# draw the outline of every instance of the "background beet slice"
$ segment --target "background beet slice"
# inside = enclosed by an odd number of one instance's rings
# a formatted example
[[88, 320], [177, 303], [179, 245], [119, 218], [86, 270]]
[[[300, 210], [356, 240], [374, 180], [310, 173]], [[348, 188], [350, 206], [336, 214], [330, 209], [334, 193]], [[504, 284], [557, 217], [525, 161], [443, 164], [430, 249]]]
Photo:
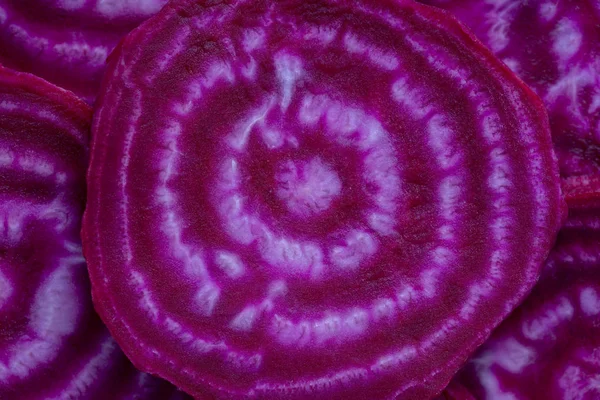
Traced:
[[82, 253], [79, 232], [84, 205], [89, 126], [91, 121], [91, 111], [85, 103], [71, 94], [29, 74], [15, 72], [0, 67], [0, 398], [26, 400], [70, 399], [163, 400], [178, 395], [170, 384], [136, 370], [126, 358], [94, 312], [90, 294], [90, 286]]
[[469, 388], [477, 399], [594, 399], [600, 397], [598, 382], [600, 370], [600, 209], [596, 201], [590, 202], [588, 208], [580, 201], [575, 205], [571, 204], [569, 220], [559, 234], [558, 242], [547, 261], [540, 281], [526, 301], [498, 329], [469, 362], [453, 383], [454, 387], [461, 384]]
[[548, 108], [555, 147], [559, 160], [561, 173], [564, 177], [597, 173], [600, 168], [600, 5], [597, 1], [585, 0], [548, 1], [543, 0], [424, 0], [423, 3], [439, 6], [453, 13], [474, 32], [477, 37], [483, 42], [519, 76], [539, 94]]
[[218, 398], [306, 399], [428, 398], [440, 391], [468, 355], [533, 286], [563, 216], [557, 166], [553, 156], [547, 118], [540, 100], [487, 50], [444, 13], [412, 2], [287, 1], [219, 3], [175, 1], [126, 37], [110, 61], [95, 120], [83, 235], [96, 307], [125, 352], [139, 368], [167, 378], [194, 395]]
[[74, 92], [91, 104], [95, 99], [105, 67], [106, 58], [124, 35], [162, 7], [168, 0], [0, 0], [0, 63], [17, 70], [33, 73], [51, 82]]

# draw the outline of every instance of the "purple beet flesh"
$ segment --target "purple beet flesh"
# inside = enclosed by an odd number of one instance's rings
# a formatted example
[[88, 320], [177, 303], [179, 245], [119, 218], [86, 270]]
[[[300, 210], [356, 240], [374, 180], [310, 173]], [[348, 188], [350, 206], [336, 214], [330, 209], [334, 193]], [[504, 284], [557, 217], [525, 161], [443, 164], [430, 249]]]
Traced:
[[83, 238], [96, 308], [123, 349], [139, 368], [163, 377], [201, 399], [425, 399], [439, 392], [462, 363], [533, 286], [563, 218], [558, 169], [553, 155], [547, 116], [540, 100], [509, 70], [447, 14], [412, 2], [319, 0], [209, 2], [176, 0], [125, 38], [111, 58], [95, 115]]

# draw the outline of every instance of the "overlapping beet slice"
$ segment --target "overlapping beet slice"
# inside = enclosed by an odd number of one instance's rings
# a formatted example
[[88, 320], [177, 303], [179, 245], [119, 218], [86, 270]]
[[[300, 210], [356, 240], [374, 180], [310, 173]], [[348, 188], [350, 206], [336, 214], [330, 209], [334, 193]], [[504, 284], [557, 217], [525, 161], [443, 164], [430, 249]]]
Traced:
[[546, 114], [540, 100], [488, 51], [443, 12], [411, 2], [310, 0], [210, 2], [180, 0], [168, 4], [161, 12], [128, 35], [111, 59], [93, 126], [93, 143], [83, 235], [96, 307], [127, 355], [142, 369], [165, 377], [199, 398], [240, 399], [426, 399], [440, 391], [467, 356], [530, 290], [553, 242], [564, 212]]
[[422, 2], [442, 7], [454, 14], [473, 31], [480, 40], [485, 44], [519, 76], [539, 94], [548, 108], [555, 147], [559, 160], [561, 174], [565, 177], [598, 173], [600, 168], [600, 5], [597, 1], [583, 0], [549, 1], [545, 0], [423, 0]]
[[95, 99], [103, 73], [107, 57], [122, 37], [141, 22], [159, 10], [168, 0], [0, 0], [0, 63], [17, 70], [33, 73], [51, 82], [74, 92], [90, 103]]
[[559, 234], [558, 242], [547, 261], [540, 282], [524, 304], [517, 309], [500, 327], [470, 361], [452, 385], [465, 385], [477, 399], [595, 399], [600, 397], [598, 382], [600, 375], [600, 209], [598, 202], [598, 193], [592, 186], [587, 198], [590, 202], [586, 205], [583, 201], [583, 186], [579, 186], [577, 203], [570, 203], [570, 216], [565, 226]]
[[84, 204], [89, 127], [91, 120], [91, 111], [85, 103], [71, 94], [29, 74], [19, 73], [0, 67], [0, 399], [38, 400], [59, 399], [80, 400], [131, 399], [162, 400], [181, 395], [169, 384], [134, 369], [93, 310], [86, 267], [82, 254], [79, 233]]

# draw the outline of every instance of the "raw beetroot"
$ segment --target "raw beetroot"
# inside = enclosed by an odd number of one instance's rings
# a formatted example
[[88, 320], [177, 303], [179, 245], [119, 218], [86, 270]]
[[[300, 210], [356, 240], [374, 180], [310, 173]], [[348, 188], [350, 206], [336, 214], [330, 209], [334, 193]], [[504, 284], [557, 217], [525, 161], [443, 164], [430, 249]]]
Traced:
[[159, 10], [168, 0], [0, 0], [0, 63], [11, 68], [33, 73], [51, 82], [74, 92], [90, 103], [95, 99], [103, 73], [107, 57], [121, 38], [145, 19]]
[[570, 216], [565, 226], [559, 234], [558, 242], [547, 261], [540, 282], [524, 304], [517, 309], [500, 327], [470, 361], [458, 377], [453, 385], [465, 384], [477, 399], [512, 399], [516, 400], [541, 399], [593, 399], [600, 398], [598, 379], [600, 375], [600, 281], [598, 271], [600, 264], [600, 213], [597, 190], [592, 187], [592, 201], [585, 205], [582, 200], [583, 187], [580, 185], [578, 203], [571, 203]]
[[0, 398], [26, 400], [70, 399], [163, 400], [172, 396], [181, 396], [171, 385], [134, 369], [93, 310], [86, 267], [81, 251], [79, 232], [84, 205], [89, 126], [92, 112], [87, 105], [71, 94], [29, 74], [19, 73], [0, 67]]
[[199, 398], [240, 399], [426, 399], [440, 391], [467, 356], [532, 288], [563, 217], [557, 166], [553, 155], [546, 113], [539, 99], [489, 52], [443, 12], [411, 2], [307, 0], [212, 2], [176, 0], [125, 38], [110, 61], [93, 126], [93, 143], [83, 235], [96, 307], [127, 355], [142, 369], [165, 377]]
[[566, 176], [593, 174], [600, 171], [600, 2], [588, 0], [570, 0], [558, 1], [536, 0], [422, 0], [423, 3], [439, 6], [453, 13], [474, 32], [479, 39], [483, 42], [519, 76], [539, 94], [549, 111], [554, 144], [559, 160], [561, 175]]

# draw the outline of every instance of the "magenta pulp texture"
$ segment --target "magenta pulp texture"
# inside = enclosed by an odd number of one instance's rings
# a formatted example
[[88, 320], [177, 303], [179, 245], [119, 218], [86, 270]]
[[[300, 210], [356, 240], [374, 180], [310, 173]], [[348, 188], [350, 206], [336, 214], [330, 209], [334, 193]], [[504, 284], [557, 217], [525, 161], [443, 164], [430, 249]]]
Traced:
[[181, 0], [173, 2], [126, 37], [110, 60], [93, 125], [93, 138], [83, 239], [96, 307], [118, 342], [139, 368], [163, 377], [201, 399], [425, 399], [439, 393], [468, 356], [531, 289], [563, 219], [564, 210], [546, 113], [540, 100], [515, 75], [445, 13], [407, 1], [363, 1], [307, 0], [209, 2]]

